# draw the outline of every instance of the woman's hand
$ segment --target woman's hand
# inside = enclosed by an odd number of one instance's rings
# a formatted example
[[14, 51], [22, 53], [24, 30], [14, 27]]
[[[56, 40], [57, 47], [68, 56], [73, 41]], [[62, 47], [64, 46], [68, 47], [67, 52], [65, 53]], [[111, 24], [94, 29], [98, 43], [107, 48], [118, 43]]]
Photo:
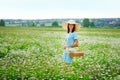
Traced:
[[64, 48], [65, 50], [68, 46], [69, 47], [73, 44], [68, 44], [70, 45], [65, 45]]
[[66, 47], [68, 46], [64, 46], [64, 49], [68, 48]]

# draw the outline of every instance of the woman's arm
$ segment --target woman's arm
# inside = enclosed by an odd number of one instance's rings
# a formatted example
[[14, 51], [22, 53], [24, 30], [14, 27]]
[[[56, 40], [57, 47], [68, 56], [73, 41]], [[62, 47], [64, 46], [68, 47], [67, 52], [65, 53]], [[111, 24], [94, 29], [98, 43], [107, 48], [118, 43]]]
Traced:
[[75, 39], [75, 40], [74, 44], [70, 44], [69, 46], [74, 47], [78, 47], [79, 44], [78, 39]]
[[78, 39], [75, 39], [75, 40], [74, 44], [71, 44], [64, 46], [64, 50], [65, 49], [69, 46], [74, 47], [78, 47], [79, 44]]

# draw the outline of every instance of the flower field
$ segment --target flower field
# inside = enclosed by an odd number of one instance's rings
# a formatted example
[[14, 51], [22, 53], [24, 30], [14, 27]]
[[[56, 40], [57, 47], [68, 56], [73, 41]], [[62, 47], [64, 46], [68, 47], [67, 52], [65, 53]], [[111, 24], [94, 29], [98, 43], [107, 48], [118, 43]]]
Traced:
[[79, 45], [79, 49], [84, 52], [84, 56], [80, 57], [74, 57], [74, 60], [71, 66], [67, 66], [63, 61], [62, 63], [61, 57], [63, 53], [63, 47], [65, 44], [65, 39], [66, 31], [65, 31], [61, 28], [44, 28], [24, 27], [0, 27], [0, 80], [120, 80], [120, 29], [102, 28], [81, 28], [81, 29], [78, 33]]

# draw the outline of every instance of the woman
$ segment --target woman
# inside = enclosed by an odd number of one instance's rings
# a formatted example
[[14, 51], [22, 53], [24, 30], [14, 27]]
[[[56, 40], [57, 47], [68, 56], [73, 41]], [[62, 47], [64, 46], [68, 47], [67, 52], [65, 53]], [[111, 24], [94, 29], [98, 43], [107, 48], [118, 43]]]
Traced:
[[64, 52], [62, 56], [62, 60], [67, 64], [71, 64], [73, 60], [73, 56], [72, 58], [66, 50], [66, 48], [77, 47], [78, 47], [78, 40], [77, 31], [79, 31], [80, 26], [81, 25], [77, 23], [73, 20], [69, 20], [68, 22], [64, 22], [62, 23], [62, 27], [67, 30], [66, 41], [66, 45], [64, 47]]

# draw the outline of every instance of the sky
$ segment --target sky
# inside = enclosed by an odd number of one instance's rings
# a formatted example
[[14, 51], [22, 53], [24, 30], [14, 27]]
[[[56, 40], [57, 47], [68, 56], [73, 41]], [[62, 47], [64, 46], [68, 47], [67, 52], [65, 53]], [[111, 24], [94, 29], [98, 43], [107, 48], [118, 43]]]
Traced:
[[120, 0], [0, 0], [0, 19], [47, 19], [70, 18], [120, 18]]

